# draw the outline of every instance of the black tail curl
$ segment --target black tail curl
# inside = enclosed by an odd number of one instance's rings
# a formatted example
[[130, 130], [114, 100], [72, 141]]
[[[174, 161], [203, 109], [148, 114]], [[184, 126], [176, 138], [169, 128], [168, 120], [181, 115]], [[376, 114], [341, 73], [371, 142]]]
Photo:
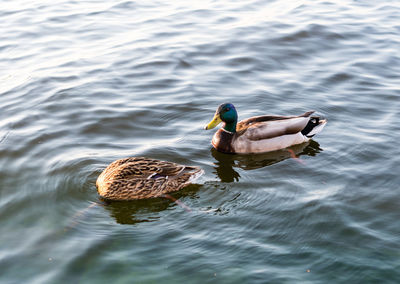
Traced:
[[312, 131], [314, 127], [318, 126], [320, 123], [320, 117], [316, 116], [312, 116], [309, 121], [305, 128], [300, 132], [305, 136], [309, 137], [310, 138], [314, 136], [314, 135], [307, 136]]

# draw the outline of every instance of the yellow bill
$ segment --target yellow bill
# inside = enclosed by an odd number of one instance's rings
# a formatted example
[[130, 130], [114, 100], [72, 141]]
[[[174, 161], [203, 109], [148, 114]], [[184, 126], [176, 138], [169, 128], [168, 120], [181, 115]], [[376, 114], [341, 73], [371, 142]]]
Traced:
[[215, 114], [214, 117], [211, 122], [207, 125], [206, 125], [204, 129], [207, 130], [215, 128], [218, 124], [222, 122], [222, 121], [219, 114]]

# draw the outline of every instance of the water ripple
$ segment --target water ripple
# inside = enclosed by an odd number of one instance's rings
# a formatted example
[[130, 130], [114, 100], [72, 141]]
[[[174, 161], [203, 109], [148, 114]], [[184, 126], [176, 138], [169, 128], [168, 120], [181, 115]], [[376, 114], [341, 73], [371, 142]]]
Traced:
[[[110, 282], [116, 279], [122, 283], [139, 282], [204, 283], [327, 282], [399, 282], [398, 171], [399, 96], [398, 81], [400, 71], [398, 15], [400, 11], [397, 2], [305, 1], [296, 2], [247, 0], [235, 3], [208, 1], [161, 3], [141, 3], [123, 0], [115, 3], [65, 0], [34, 2], [21, 0], [7, 4], [0, 12], [0, 51], [0, 185], [0, 279], [6, 283]], [[291, 115], [314, 109], [330, 121], [323, 132], [308, 143], [276, 152], [257, 155], [227, 155], [213, 150], [210, 144], [212, 133], [202, 130], [221, 102], [234, 102], [241, 119], [254, 115], [270, 114]], [[111, 161], [127, 156], [145, 156], [203, 167], [205, 174], [196, 183], [173, 195], [193, 211], [188, 212], [170, 200], [158, 199], [128, 202], [103, 203], [96, 193], [95, 180], [100, 173]]]

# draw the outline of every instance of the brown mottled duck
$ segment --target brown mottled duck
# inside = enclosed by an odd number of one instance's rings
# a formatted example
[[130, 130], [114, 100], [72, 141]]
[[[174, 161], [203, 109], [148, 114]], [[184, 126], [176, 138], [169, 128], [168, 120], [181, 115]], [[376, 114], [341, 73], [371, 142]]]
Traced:
[[191, 183], [203, 173], [202, 169], [198, 167], [181, 165], [176, 163], [148, 158], [142, 157], [131, 157], [117, 160], [112, 163], [101, 173], [96, 182], [97, 189], [100, 196], [107, 200], [130, 200], [151, 198], [158, 197], [164, 197], [169, 193], [179, 190]]

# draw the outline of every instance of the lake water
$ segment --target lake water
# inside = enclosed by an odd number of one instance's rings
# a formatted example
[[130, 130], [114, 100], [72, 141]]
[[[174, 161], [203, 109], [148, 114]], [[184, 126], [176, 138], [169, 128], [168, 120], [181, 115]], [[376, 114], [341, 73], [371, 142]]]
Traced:
[[[71, 0], [37, 1], [2, 1], [0, 14], [0, 283], [400, 283], [400, 1], [323, 1], [318, 0], [282, 1], [75, 1]], [[261, 114], [294, 115], [313, 109], [328, 119], [326, 128], [309, 143], [290, 148], [300, 157], [294, 160], [288, 150], [256, 155], [226, 155], [213, 150], [210, 143], [214, 131], [204, 131], [203, 127], [210, 121], [218, 105], [225, 102], [235, 103], [240, 119]], [[144, 156], [202, 167], [206, 172], [196, 183], [172, 195], [191, 209], [191, 213], [170, 200], [160, 199], [102, 204], [96, 192], [95, 179], [111, 161], [128, 156]]]

